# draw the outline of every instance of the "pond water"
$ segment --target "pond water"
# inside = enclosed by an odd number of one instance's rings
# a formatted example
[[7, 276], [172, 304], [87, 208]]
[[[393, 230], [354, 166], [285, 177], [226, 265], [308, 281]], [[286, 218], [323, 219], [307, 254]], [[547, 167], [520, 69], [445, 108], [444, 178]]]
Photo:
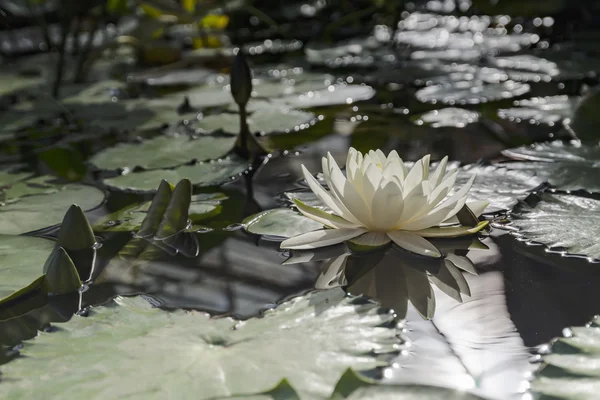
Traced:
[[[272, 399], [298, 398], [269, 390], [285, 377], [302, 398], [324, 398], [349, 366], [399, 392], [362, 394], [351, 398], [396, 398], [404, 389], [410, 398], [524, 398], [594, 398], [600, 340], [593, 318], [599, 311], [600, 150], [595, 125], [600, 54], [592, 42], [599, 32], [585, 25], [577, 30], [552, 9], [530, 17], [474, 14], [466, 2], [428, 2], [405, 5], [396, 29], [372, 21], [340, 27], [329, 42], [309, 39], [325, 3], [290, 5], [268, 15], [296, 34], [275, 35], [250, 16], [250, 29], [230, 28], [230, 37], [250, 43], [242, 47], [254, 72], [252, 100], [247, 105], [249, 129], [267, 153], [250, 160], [234, 150], [240, 127], [228, 71], [235, 51], [217, 31], [221, 49], [184, 49], [171, 64], [166, 51], [106, 49], [90, 69], [87, 84], [63, 83], [60, 101], [48, 96], [55, 53], [30, 54], [44, 39], [22, 27], [0, 32], [0, 42], [9, 57], [1, 77], [0, 186], [0, 315], [0, 393], [16, 399], [36, 393], [51, 398], [86, 393], [95, 398], [173, 396], [177, 398], [203, 398], [187, 376], [207, 385], [206, 398], [262, 393]], [[363, 152], [379, 149], [413, 162], [430, 153], [433, 165], [447, 155], [460, 185], [477, 174], [469, 199], [491, 202], [480, 218], [491, 227], [468, 237], [432, 240], [444, 259], [424, 257], [395, 246], [361, 252], [345, 243], [313, 250], [281, 250], [281, 240], [322, 227], [298, 213], [294, 200], [328, 211], [306, 184], [302, 164], [323, 184], [321, 159], [329, 153], [342, 166], [351, 147]], [[128, 17], [104, 31], [95, 47], [124, 34], [134, 37], [146, 21]], [[195, 35], [192, 24], [174, 24], [162, 43], [188, 43]], [[84, 283], [80, 290], [61, 290], [48, 280], [57, 265], [60, 285], [69, 285], [68, 268]], [[76, 213], [83, 210], [98, 243], [77, 247], [89, 230]], [[208, 312], [214, 320], [189, 322], [180, 309]], [[141, 66], [140, 51], [166, 67]], [[269, 378], [235, 379], [247, 371], [261, 371]], [[228, 323], [230, 317], [244, 321], [232, 328], [197, 328]], [[195, 343], [232, 350], [215, 356]], [[233, 12], [230, 21], [249, 19], [245, 12]], [[169, 388], [153, 388], [152, 373]], [[289, 308], [300, 314], [277, 320]], [[234, 341], [232, 329], [250, 336]], [[351, 397], [342, 379], [336, 388]], [[179, 181], [190, 179], [193, 194]], [[205, 371], [194, 363], [206, 359]], [[222, 367], [223, 378], [210, 374]], [[28, 40], [13, 40], [15, 31]], [[244, 341], [259, 341], [252, 350]], [[141, 389], [131, 389], [139, 377]]]

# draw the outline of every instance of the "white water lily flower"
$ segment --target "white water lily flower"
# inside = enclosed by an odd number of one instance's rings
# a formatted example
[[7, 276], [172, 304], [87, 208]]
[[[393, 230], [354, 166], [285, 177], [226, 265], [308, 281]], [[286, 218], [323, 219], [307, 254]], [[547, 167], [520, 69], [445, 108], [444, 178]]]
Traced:
[[[382, 150], [372, 151], [363, 155], [351, 147], [347, 159], [345, 176], [329, 152], [322, 162], [324, 179], [330, 190], [326, 190], [303, 165], [302, 169], [308, 185], [320, 200], [334, 212], [330, 213], [307, 205], [296, 199], [295, 203], [302, 214], [323, 224], [327, 229], [308, 232], [286, 240], [280, 246], [285, 249], [309, 249], [327, 246], [350, 240], [360, 245], [379, 246], [392, 241], [406, 250], [426, 256], [441, 257], [440, 252], [425, 237], [455, 237], [476, 233], [488, 224], [482, 221], [475, 227], [447, 226], [452, 223], [458, 224], [456, 215], [466, 203], [468, 193], [474, 181], [475, 175], [461, 188], [449, 197], [459, 171], [446, 174], [447, 156], [433, 172], [429, 172], [430, 156], [425, 156], [408, 169], [395, 150], [386, 157]], [[479, 216], [488, 204], [487, 202], [473, 202], [468, 204], [475, 215]]]

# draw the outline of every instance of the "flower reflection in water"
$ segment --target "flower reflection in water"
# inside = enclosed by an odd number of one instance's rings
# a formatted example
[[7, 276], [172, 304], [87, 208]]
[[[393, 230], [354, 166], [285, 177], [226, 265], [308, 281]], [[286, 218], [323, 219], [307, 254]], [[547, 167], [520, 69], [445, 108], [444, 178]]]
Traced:
[[487, 246], [477, 238], [455, 238], [435, 241], [435, 245], [445, 256], [441, 258], [435, 258], [419, 256], [395, 247], [390, 247], [369, 252], [352, 252], [345, 245], [340, 245], [307, 251], [294, 251], [285, 264], [289, 264], [311, 260], [325, 260], [320, 274], [315, 283], [315, 288], [321, 290], [337, 287], [344, 287], [349, 292], [356, 295], [366, 295], [376, 300], [383, 306], [393, 309], [400, 318], [406, 317], [409, 301], [424, 319], [432, 319], [435, 311], [435, 299], [432, 283], [450, 297], [458, 302], [462, 302], [463, 296], [471, 296], [468, 283], [463, 275], [463, 271], [477, 276], [476, 267], [466, 255], [469, 250], [486, 250]]

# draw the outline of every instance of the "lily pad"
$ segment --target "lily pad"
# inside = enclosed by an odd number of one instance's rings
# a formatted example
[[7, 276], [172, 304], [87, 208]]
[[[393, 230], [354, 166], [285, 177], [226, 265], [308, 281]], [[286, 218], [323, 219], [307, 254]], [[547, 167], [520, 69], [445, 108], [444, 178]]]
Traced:
[[20, 290], [26, 288], [43, 275], [43, 266], [53, 250], [55, 243], [52, 241], [40, 238], [21, 236], [16, 236], [0, 234], [0, 261], [2, 266], [0, 269], [0, 301]]
[[287, 208], [279, 208], [266, 211], [250, 216], [243, 221], [245, 230], [251, 233], [278, 238], [287, 238], [323, 228], [323, 225], [292, 210]]
[[96, 187], [78, 184], [68, 184], [63, 186], [59, 190], [46, 194], [38, 194], [26, 196], [0, 207], [0, 234], [20, 234], [37, 230], [55, 225], [60, 223], [65, 213], [73, 203], [77, 204], [84, 210], [90, 210], [100, 205], [104, 199], [104, 193]]
[[[311, 122], [315, 121], [315, 115], [311, 113], [297, 110], [292, 110], [279, 107], [260, 108], [252, 113], [247, 120], [251, 131], [263, 134], [280, 133], [286, 133], [292, 131], [297, 131], [310, 126]], [[221, 130], [226, 133], [235, 135], [239, 134], [240, 128], [239, 114], [235, 113], [223, 113], [219, 114], [206, 116], [191, 126], [201, 133], [210, 133]]]
[[600, 358], [600, 325], [597, 317], [585, 326], [566, 328], [563, 332], [564, 336], [554, 341], [549, 349], [549, 354], [542, 355], [542, 365], [536, 372], [531, 383], [531, 392], [536, 395], [554, 399], [567, 399], [590, 400], [595, 399], [600, 389], [600, 370], [598, 366]]
[[420, 115], [413, 121], [418, 125], [427, 125], [435, 128], [446, 127], [457, 127], [461, 128], [472, 123], [478, 122], [479, 118], [479, 113], [474, 111], [458, 108], [445, 108], [438, 110], [433, 110]]
[[146, 169], [165, 168], [175, 167], [196, 160], [201, 161], [218, 158], [229, 152], [235, 144], [235, 137], [206, 136], [198, 138], [192, 138], [186, 135], [160, 136], [138, 143], [123, 143], [99, 152], [91, 158], [90, 162], [100, 169], [109, 170], [114, 170], [118, 169], [129, 170], [139, 167]]
[[574, 190], [583, 189], [591, 192], [600, 191], [600, 147], [583, 145], [578, 143], [572, 144], [566, 144], [560, 141], [542, 143], [511, 149], [503, 150], [503, 154], [514, 159], [525, 160], [535, 162], [517, 162], [505, 164], [508, 168], [525, 172], [535, 173], [540, 179], [546, 181], [555, 187], [562, 190]]
[[297, 298], [282, 304], [262, 317], [240, 322], [226, 318], [210, 319], [204, 314], [183, 311], [167, 312], [153, 307], [140, 297], [115, 299], [112, 305], [93, 308], [89, 317], [76, 316], [53, 332], [40, 334], [25, 346], [21, 357], [2, 367], [3, 382], [0, 386], [0, 396], [17, 400], [40, 396], [44, 398], [84, 396], [89, 399], [136, 397], [158, 400], [172, 395], [182, 399], [203, 399], [264, 392], [274, 387], [285, 377], [298, 391], [302, 398], [323, 399], [328, 397], [342, 372], [349, 367], [360, 370], [386, 365], [387, 354], [395, 350], [397, 329], [382, 326], [395, 318], [373, 303], [350, 298], [339, 288]]
[[515, 108], [503, 109], [498, 110], [498, 117], [517, 122], [528, 122], [534, 124], [546, 124], [552, 126], [561, 123], [566, 120], [570, 121], [574, 114], [574, 111], [579, 101], [579, 97], [571, 97], [564, 95], [559, 96], [540, 97], [523, 100], [518, 100], [514, 102]]
[[463, 81], [448, 84], [431, 86], [418, 90], [415, 95], [418, 100], [422, 102], [432, 103], [455, 104], [477, 104], [513, 98], [523, 95], [531, 90], [528, 84], [511, 81], [493, 84], [485, 84], [478, 82]]
[[240, 175], [249, 168], [248, 162], [238, 157], [231, 156], [220, 160], [213, 160], [192, 165], [186, 165], [173, 169], [157, 169], [133, 173], [124, 174], [113, 178], [105, 179], [104, 182], [107, 186], [123, 190], [128, 190], [140, 192], [154, 192], [163, 179], [169, 182], [178, 182], [182, 179], [186, 178], [190, 180], [193, 186], [199, 187], [218, 186], [231, 181]]
[[371, 98], [375, 95], [375, 91], [372, 87], [365, 85], [355, 85], [339, 84], [337, 85], [332, 85], [325, 89], [306, 93], [286, 96], [279, 99], [279, 101], [288, 106], [296, 108], [308, 108], [325, 106], [343, 104], [351, 104], [355, 102], [367, 100]]
[[450, 196], [459, 188], [466, 184], [473, 174], [477, 176], [473, 185], [468, 194], [468, 201], [489, 201], [490, 205], [486, 208], [485, 212], [491, 212], [503, 210], [509, 210], [516, 204], [519, 199], [524, 199], [534, 189], [541, 185], [544, 181], [533, 175], [525, 172], [515, 171], [505, 168], [497, 166], [466, 166], [460, 168], [454, 188], [449, 194]]
[[569, 254], [584, 255], [593, 259], [600, 259], [600, 243], [598, 239], [600, 235], [600, 200], [568, 194], [547, 193], [535, 194], [526, 202], [521, 203], [513, 210], [512, 217], [515, 226], [520, 229], [518, 235], [528, 240], [543, 243], [553, 250], [565, 249]]

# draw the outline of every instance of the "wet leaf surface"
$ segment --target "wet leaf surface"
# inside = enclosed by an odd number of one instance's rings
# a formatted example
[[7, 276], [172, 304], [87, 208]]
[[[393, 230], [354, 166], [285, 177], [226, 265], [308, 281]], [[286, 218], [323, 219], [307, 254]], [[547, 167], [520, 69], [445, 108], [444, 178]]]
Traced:
[[521, 203], [513, 210], [512, 217], [515, 226], [520, 229], [519, 234], [528, 240], [542, 243], [554, 250], [564, 249], [570, 254], [583, 255], [591, 258], [600, 259], [600, 244], [597, 239], [600, 234], [600, 200], [575, 195], [552, 193], [533, 194], [530, 201]]
[[248, 170], [249, 166], [248, 162], [232, 155], [221, 160], [209, 161], [193, 165], [186, 165], [173, 169], [155, 169], [147, 171], [137, 172], [133, 172], [104, 180], [105, 184], [110, 187], [125, 190], [141, 192], [151, 192], [156, 190], [160, 181], [164, 179], [170, 182], [177, 182], [185, 178], [189, 179], [195, 187], [199, 187], [218, 186], [232, 181], [240, 176], [244, 171]]
[[592, 399], [597, 395], [597, 391], [600, 386], [598, 363], [600, 356], [600, 327], [596, 318], [585, 326], [565, 328], [563, 335], [554, 342], [545, 346], [550, 354], [542, 354], [542, 363], [532, 379], [530, 391], [541, 398], [566, 399]]
[[100, 169], [110, 170], [123, 169], [131, 170], [137, 167], [148, 169], [176, 167], [194, 160], [203, 161], [218, 158], [225, 155], [233, 148], [235, 137], [206, 136], [193, 138], [186, 135], [160, 136], [137, 143], [123, 143], [98, 153], [91, 158], [90, 162]]
[[22, 197], [10, 203], [0, 207], [0, 234], [20, 234], [52, 226], [60, 223], [67, 209], [73, 204], [77, 204], [84, 210], [90, 210], [100, 205], [104, 200], [104, 193], [95, 187], [87, 185], [75, 184], [67, 184], [57, 189], [51, 188], [48, 193], [40, 193], [40, 188], [35, 188], [32, 195]]
[[[115, 299], [112, 305], [94, 308], [89, 317], [75, 317], [55, 332], [41, 334], [26, 346], [22, 357], [2, 367], [3, 377], [0, 393], [13, 399], [30, 398], [32, 391], [44, 397], [67, 396], [71, 393], [84, 393], [91, 399], [109, 396], [141, 396], [161, 399], [167, 393], [177, 393], [179, 398], [207, 398], [263, 392], [273, 387], [284, 377], [304, 396], [315, 398], [327, 398], [344, 370], [349, 367], [361, 370], [385, 364], [385, 359], [397, 341], [395, 328], [379, 327], [394, 317], [384, 312], [375, 304], [350, 298], [338, 289], [297, 298], [280, 305], [260, 318], [238, 323], [230, 319], [210, 319], [204, 314], [179, 311], [170, 313], [152, 307], [140, 297]], [[40, 369], [39, 378], [32, 378], [32, 369]], [[108, 375], [100, 372], [109, 367], [114, 372]], [[42, 376], [50, 378], [54, 384], [48, 386]], [[140, 361], [149, 368], [139, 370]], [[322, 360], [316, 366], [314, 359]], [[120, 352], [111, 351], [117, 346]], [[41, 357], [47, 362], [39, 363]], [[266, 374], [266, 365], [271, 372]], [[292, 358], [297, 362], [289, 363]]]
[[600, 147], [575, 144], [569, 145], [559, 141], [545, 143], [541, 143], [529, 146], [504, 150], [503, 154], [515, 159], [525, 160], [529, 162], [515, 162], [506, 164], [508, 168], [536, 174], [540, 179], [548, 182], [555, 187], [562, 190], [576, 190], [583, 189], [591, 192], [600, 191]]
[[0, 302], [9, 296], [18, 291], [27, 287], [43, 275], [43, 267], [46, 260], [51, 254], [55, 244], [53, 241], [40, 238], [29, 237], [0, 234], [0, 259], [2, 267], [0, 269]]

